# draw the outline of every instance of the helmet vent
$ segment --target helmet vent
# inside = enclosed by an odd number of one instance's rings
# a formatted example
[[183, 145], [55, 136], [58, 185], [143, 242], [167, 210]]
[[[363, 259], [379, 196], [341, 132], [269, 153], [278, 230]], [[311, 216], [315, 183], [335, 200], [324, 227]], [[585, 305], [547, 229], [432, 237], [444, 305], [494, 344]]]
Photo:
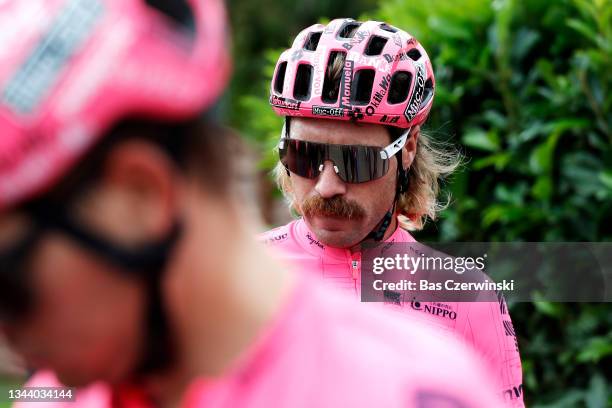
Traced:
[[421, 109], [425, 107], [433, 95], [433, 90], [434, 92], [433, 86], [433, 82], [431, 78], [430, 78], [425, 82], [424, 89], [424, 93], [423, 97], [422, 102], [419, 109]]
[[371, 69], [361, 69], [355, 73], [352, 84], [352, 93], [351, 98], [353, 103], [357, 105], [367, 105], [370, 101], [373, 85], [375, 74], [375, 70]]
[[345, 23], [339, 31], [338, 36], [338, 38], [352, 38], [355, 34], [355, 33], [361, 24], [360, 22], [359, 22], [352, 21]]
[[322, 33], [323, 32], [313, 32], [308, 35], [307, 41], [306, 39], [304, 46], [304, 50], [313, 51], [317, 49]]
[[194, 17], [187, 1], [183, 0], [145, 0], [146, 4], [164, 14], [178, 24], [185, 27], [192, 27], [194, 24]]
[[415, 48], [413, 48], [407, 52], [407, 54], [412, 60], [417, 61], [420, 59], [421, 55], [421, 54], [419, 50]]
[[340, 51], [334, 51], [330, 53], [327, 65], [326, 70], [322, 93], [322, 100], [326, 103], [336, 103], [338, 98], [342, 71], [346, 57], [346, 52]]
[[298, 66], [294, 88], [293, 95], [295, 99], [304, 101], [308, 99], [310, 96], [311, 83], [313, 67], [308, 64], [301, 64]]
[[396, 104], [404, 102], [407, 99], [411, 83], [412, 78], [412, 74], [407, 71], [398, 71], [392, 76], [389, 92], [387, 99], [389, 104]]
[[385, 23], [381, 23], [379, 27], [383, 30], [389, 32], [394, 33], [398, 31], [398, 29]]
[[285, 62], [280, 63], [278, 67], [274, 83], [274, 89], [277, 93], [282, 94], [284, 86], [284, 83], [287, 65], [287, 61], [283, 61]]
[[369, 41], [365, 49], [364, 54], [369, 56], [380, 55], [382, 51], [388, 40], [388, 39], [383, 37], [377, 36], [371, 36]]

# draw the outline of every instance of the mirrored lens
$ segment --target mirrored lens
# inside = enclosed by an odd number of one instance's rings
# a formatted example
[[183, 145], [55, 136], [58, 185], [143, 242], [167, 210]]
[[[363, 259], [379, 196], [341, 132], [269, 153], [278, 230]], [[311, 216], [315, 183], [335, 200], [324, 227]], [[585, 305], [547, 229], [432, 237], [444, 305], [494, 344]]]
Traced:
[[329, 145], [329, 158], [339, 169], [339, 175], [342, 180], [348, 183], [362, 183], [378, 179], [385, 175], [388, 169], [388, 161], [381, 158], [380, 154], [381, 148], [370, 146], [365, 146], [353, 145], [349, 146], [339, 145]]
[[338, 170], [338, 176], [346, 183], [360, 183], [375, 180], [385, 175], [388, 170], [389, 163], [380, 156], [382, 148], [374, 146], [324, 144], [293, 139], [282, 138], [279, 151], [280, 159], [284, 166], [297, 175], [308, 178], [317, 178], [320, 172], [319, 167], [327, 160], [331, 160]]
[[317, 143], [309, 142], [293, 139], [283, 139], [283, 148], [279, 149], [280, 157], [282, 164], [292, 172], [302, 177], [311, 178], [316, 178], [319, 174], [319, 166], [325, 161], [326, 153], [326, 145]]

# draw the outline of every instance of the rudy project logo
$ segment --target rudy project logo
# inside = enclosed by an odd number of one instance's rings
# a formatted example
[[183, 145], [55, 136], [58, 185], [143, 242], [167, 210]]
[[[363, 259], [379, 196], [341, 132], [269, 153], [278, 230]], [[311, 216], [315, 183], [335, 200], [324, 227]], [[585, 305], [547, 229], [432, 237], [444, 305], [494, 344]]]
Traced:
[[301, 103], [300, 101], [295, 100], [287, 98], [271, 95], [269, 103], [273, 106], [285, 109], [294, 110], [299, 110]]
[[325, 116], [340, 117], [344, 116], [344, 110], [343, 108], [339, 108], [320, 106], [312, 106], [312, 115]]
[[354, 120], [360, 120], [364, 118], [364, 114], [362, 112], [360, 108], [355, 108], [348, 111], [347, 116]]
[[416, 84], [415, 89], [405, 110], [404, 114], [408, 122], [409, 122], [418, 114], [423, 97], [424, 93], [425, 83], [425, 66], [421, 63], [416, 63], [417, 70], [416, 75]]

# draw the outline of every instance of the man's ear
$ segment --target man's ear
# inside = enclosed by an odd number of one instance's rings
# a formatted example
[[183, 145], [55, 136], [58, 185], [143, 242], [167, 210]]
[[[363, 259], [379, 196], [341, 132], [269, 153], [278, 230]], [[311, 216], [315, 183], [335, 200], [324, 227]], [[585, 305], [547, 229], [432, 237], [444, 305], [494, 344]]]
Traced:
[[418, 138], [420, 134], [420, 126], [418, 125], [412, 128], [410, 132], [410, 136], [407, 140], [406, 144], [404, 145], [402, 154], [403, 168], [406, 170], [410, 168], [413, 162], [416, 155]]
[[105, 161], [103, 170], [96, 189], [84, 199], [81, 207], [85, 221], [114, 238], [127, 243], [146, 242], [165, 236], [176, 220], [178, 188], [176, 167], [168, 155], [155, 145], [142, 140], [129, 140], [119, 144], [110, 151]]

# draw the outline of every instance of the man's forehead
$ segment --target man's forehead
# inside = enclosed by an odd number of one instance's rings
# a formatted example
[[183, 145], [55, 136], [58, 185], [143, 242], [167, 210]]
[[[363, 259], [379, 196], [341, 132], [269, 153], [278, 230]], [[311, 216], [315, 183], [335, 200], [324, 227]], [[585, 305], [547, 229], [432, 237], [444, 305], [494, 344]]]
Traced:
[[343, 121], [338, 121], [322, 119], [314, 119], [292, 118], [290, 125], [290, 137], [295, 139], [335, 144], [371, 145], [386, 146], [389, 142], [389, 132], [382, 126], [367, 124], [359, 124]]

